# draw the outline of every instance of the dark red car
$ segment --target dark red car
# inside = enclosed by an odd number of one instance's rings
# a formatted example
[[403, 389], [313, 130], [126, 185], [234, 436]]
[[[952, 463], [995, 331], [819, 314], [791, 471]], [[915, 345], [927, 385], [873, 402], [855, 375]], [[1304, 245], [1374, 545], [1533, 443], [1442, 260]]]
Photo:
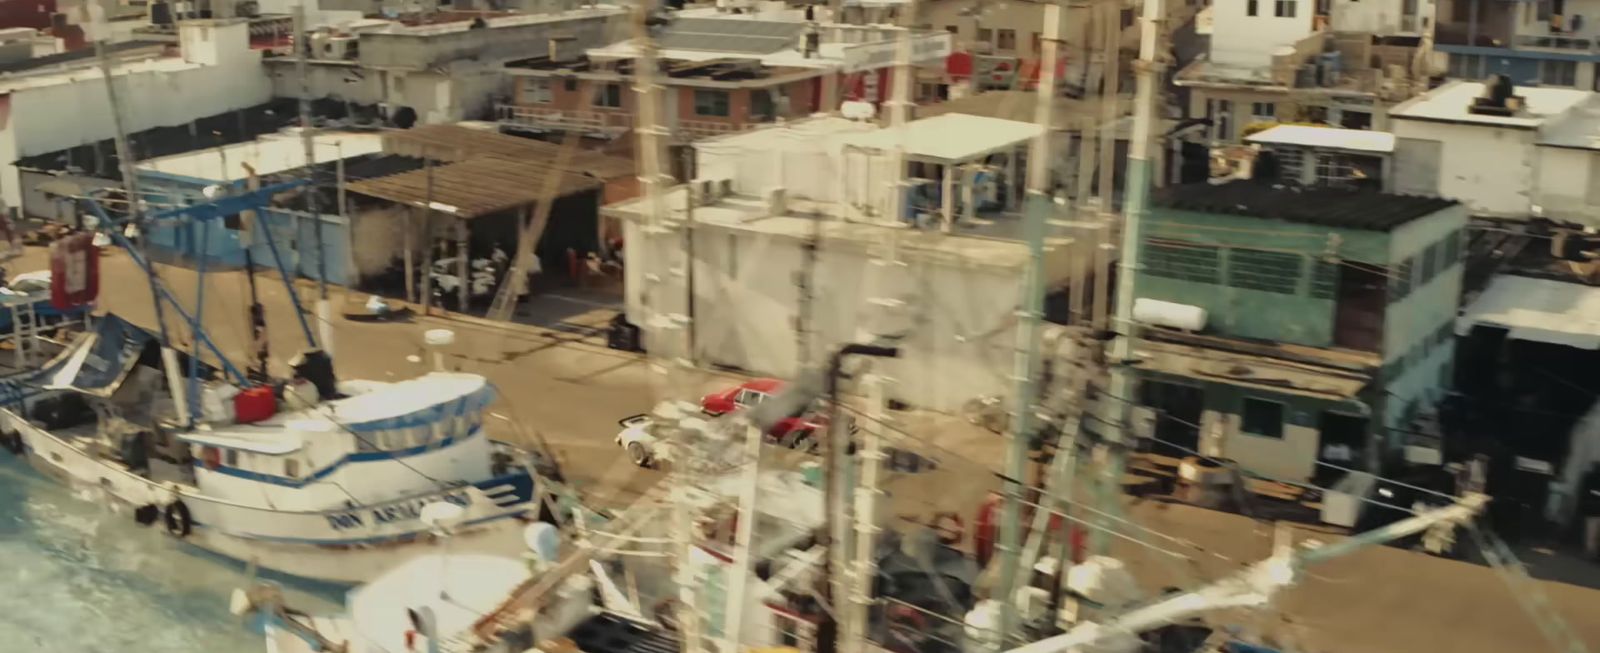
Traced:
[[[736, 386], [706, 395], [701, 400], [702, 411], [709, 415], [718, 416], [756, 405], [782, 390], [786, 382], [778, 379], [762, 378], [752, 380]], [[803, 412], [798, 414], [785, 417], [766, 433], [768, 442], [799, 449], [813, 449], [818, 445], [812, 435], [826, 427], [828, 420], [823, 416]]]

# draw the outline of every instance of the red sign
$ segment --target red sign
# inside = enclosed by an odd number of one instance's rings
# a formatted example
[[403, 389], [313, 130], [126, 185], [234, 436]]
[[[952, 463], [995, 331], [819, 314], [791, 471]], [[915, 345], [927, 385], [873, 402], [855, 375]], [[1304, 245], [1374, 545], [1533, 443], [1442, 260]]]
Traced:
[[51, 247], [51, 302], [54, 307], [64, 310], [85, 306], [95, 301], [98, 294], [98, 267], [99, 259], [98, 248], [93, 242], [93, 234], [81, 233], [56, 241]]

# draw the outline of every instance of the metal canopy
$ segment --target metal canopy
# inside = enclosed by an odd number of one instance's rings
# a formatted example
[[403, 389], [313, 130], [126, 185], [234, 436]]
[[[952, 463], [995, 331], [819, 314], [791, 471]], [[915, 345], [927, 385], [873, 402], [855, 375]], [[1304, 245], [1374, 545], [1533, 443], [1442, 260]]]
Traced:
[[422, 169], [350, 183], [347, 191], [411, 206], [434, 210], [462, 219], [471, 219], [502, 211], [535, 204], [544, 200], [543, 191], [545, 180], [550, 173], [562, 175], [556, 195], [560, 197], [598, 188], [603, 184], [583, 175], [558, 172], [543, 164], [495, 158], [478, 158], [432, 168], [431, 194], [428, 170]]
[[588, 151], [573, 151], [566, 163], [558, 166], [560, 145], [451, 124], [435, 124], [385, 132], [383, 150], [388, 153], [419, 158], [458, 162], [476, 158], [495, 157], [554, 169], [558, 167], [566, 172], [586, 174], [601, 180], [608, 180], [634, 176], [636, 172], [633, 162], [629, 159]]

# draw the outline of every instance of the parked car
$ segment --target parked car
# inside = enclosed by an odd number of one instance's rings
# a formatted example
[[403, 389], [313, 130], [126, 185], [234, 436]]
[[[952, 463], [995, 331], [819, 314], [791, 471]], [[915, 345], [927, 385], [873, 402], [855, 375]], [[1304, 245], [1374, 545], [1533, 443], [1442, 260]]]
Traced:
[[[701, 400], [701, 410], [710, 416], [719, 416], [757, 405], [784, 389], [785, 382], [779, 379], [761, 378], [751, 380], [736, 386], [706, 395]], [[815, 434], [827, 428], [828, 420], [826, 416], [810, 413], [809, 405], [795, 414], [784, 417], [768, 430], [765, 437], [769, 443], [815, 452], [819, 445]], [[857, 429], [853, 420], [846, 420], [852, 433]]]
[[625, 449], [631, 462], [640, 467], [652, 467], [658, 460], [656, 446], [657, 439], [649, 431], [652, 419], [646, 414], [640, 414], [623, 419], [619, 421], [620, 430], [614, 439], [617, 445]]

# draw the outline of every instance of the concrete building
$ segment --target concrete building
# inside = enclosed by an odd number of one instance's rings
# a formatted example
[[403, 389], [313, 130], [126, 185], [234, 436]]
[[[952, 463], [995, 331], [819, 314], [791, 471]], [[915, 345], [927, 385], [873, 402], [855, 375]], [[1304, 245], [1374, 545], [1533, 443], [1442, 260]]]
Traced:
[[[759, 15], [684, 13], [665, 25], [656, 36], [664, 95], [662, 123], [684, 141], [752, 128], [781, 119], [793, 119], [838, 107], [826, 107], [827, 98], [882, 103], [888, 99], [897, 36], [902, 28], [840, 25], [762, 19]], [[499, 106], [499, 120], [506, 128], [540, 132], [574, 130], [610, 138], [633, 129], [636, 94], [631, 92], [632, 70], [637, 51], [632, 40], [585, 50], [582, 43], [553, 39], [546, 54], [508, 64], [505, 71], [516, 79], [511, 102]], [[914, 36], [913, 55], [917, 63], [942, 62], [950, 52], [949, 34], [922, 31]]]
[[[1465, 208], [1447, 200], [1334, 189], [1288, 189], [1252, 179], [1227, 183], [1175, 186], [1159, 191], [1145, 229], [1144, 252], [1134, 290], [1140, 305], [1153, 300], [1204, 309], [1199, 323], [1175, 323], [1167, 306], [1155, 305], [1134, 309], [1145, 329], [1138, 345], [1143, 419], [1156, 418], [1156, 436], [1180, 446], [1235, 460], [1243, 467], [1295, 482], [1314, 477], [1318, 459], [1372, 470], [1382, 455], [1402, 444], [1414, 418], [1429, 411], [1447, 387], [1454, 346], [1451, 336], [1461, 284]], [[1182, 448], [1157, 452], [1183, 456]]]
[[[603, 212], [623, 223], [627, 250], [625, 302], [629, 321], [645, 325], [662, 288], [650, 272], [685, 250], [693, 252], [693, 351], [698, 362], [780, 377], [793, 375], [808, 355], [812, 363], [844, 343], [883, 339], [899, 344], [902, 357], [873, 364], [891, 366], [898, 399], [919, 407], [953, 411], [977, 396], [1009, 393], [1014, 329], [1010, 326], [1023, 290], [1027, 249], [1016, 237], [1018, 220], [1001, 212], [985, 212], [977, 222], [958, 219], [948, 234], [935, 227], [937, 216], [921, 220], [928, 228], [904, 228], [887, 219], [882, 207], [895, 187], [892, 169], [876, 147], [903, 139], [901, 133], [839, 118], [816, 118], [695, 143], [700, 179], [671, 191], [665, 201], [677, 225], [692, 201], [692, 246], [684, 249], [682, 232], [649, 228], [644, 199], [612, 205]], [[952, 114], [910, 124], [940, 129], [944, 139], [908, 139], [907, 168], [916, 176], [939, 178], [938, 168], [958, 167], [1025, 146], [1038, 127], [1020, 122], [1010, 131], [999, 121]], [[1052, 290], [1063, 287], [1071, 275], [1070, 239], [1056, 233], [1047, 244], [1045, 283]], [[943, 197], [970, 197], [961, 184], [950, 178]], [[795, 282], [814, 270], [809, 303]], [[885, 243], [894, 238], [894, 263], [885, 263]], [[807, 251], [815, 243], [815, 265], [807, 267]], [[912, 212], [939, 214], [938, 203]]]
[[[398, 22], [370, 19], [350, 22], [311, 35], [312, 54], [307, 81], [312, 96], [363, 105], [378, 105], [395, 125], [438, 123], [491, 117], [497, 99], [507, 97], [512, 88], [503, 63], [544, 51], [552, 39], [564, 40], [580, 48], [601, 46], [626, 33], [626, 9], [605, 5], [577, 8], [537, 15], [473, 12], [439, 12], [422, 19]], [[273, 91], [279, 96], [298, 97], [302, 88], [294, 56], [267, 59]]]
[[1397, 138], [1395, 187], [1398, 192], [1434, 195], [1459, 200], [1477, 217], [1517, 220], [1539, 217], [1586, 226], [1600, 226], [1600, 104], [1600, 94], [1570, 89], [1527, 87], [1508, 89], [1505, 101], [1485, 107], [1479, 100], [1489, 91], [1484, 83], [1452, 82], [1399, 105], [1391, 111], [1392, 130]]
[[[272, 87], [262, 69], [261, 53], [250, 49], [247, 26], [243, 21], [201, 20], [185, 22], [180, 28], [179, 52], [135, 46], [119, 51], [113, 69], [123, 108], [123, 127], [131, 132], [156, 127], [186, 124], [199, 118], [265, 103], [272, 95]], [[0, 76], [0, 104], [6, 107], [7, 120], [0, 127], [0, 195], [8, 207], [22, 206], [24, 196], [17, 159], [111, 139], [115, 130], [105, 83], [92, 59], [77, 58], [61, 64], [51, 62]]]
[[1448, 72], [1451, 77], [1478, 81], [1494, 74], [1508, 75], [1515, 84], [1596, 90], [1600, 45], [1600, 0], [1557, 0], [1553, 2], [1507, 2], [1488, 0], [1456, 0], [1438, 3], [1435, 48], [1448, 57]]
[[1210, 53], [1181, 70], [1174, 83], [1191, 90], [1189, 116], [1210, 118], [1210, 140], [1219, 143], [1239, 143], [1257, 124], [1263, 127], [1282, 122], [1300, 122], [1385, 131], [1387, 107], [1424, 89], [1434, 65], [1422, 44], [1428, 21], [1416, 0], [1345, 0], [1333, 2], [1327, 13], [1318, 13], [1319, 4], [1308, 0], [1241, 0], [1213, 5]]

